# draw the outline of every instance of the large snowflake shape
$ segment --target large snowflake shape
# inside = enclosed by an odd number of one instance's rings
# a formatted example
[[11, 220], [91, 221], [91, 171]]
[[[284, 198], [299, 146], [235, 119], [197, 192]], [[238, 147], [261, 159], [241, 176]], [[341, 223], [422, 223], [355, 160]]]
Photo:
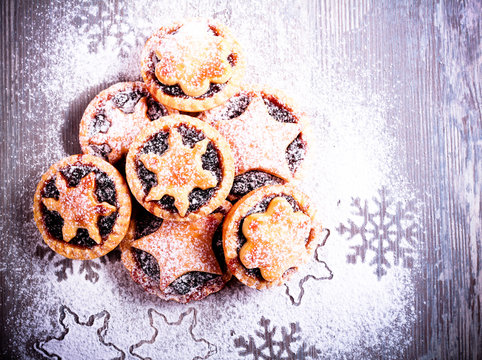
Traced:
[[[87, 43], [89, 53], [97, 53], [102, 50], [107, 49], [113, 51], [112, 56], [125, 58], [130, 56], [135, 48], [142, 46], [144, 37], [140, 36], [130, 23], [125, 19], [128, 19], [127, 9], [123, 7], [106, 0], [101, 0], [98, 6], [92, 7], [80, 7], [71, 20], [72, 25], [78, 25], [78, 32]], [[113, 16], [116, 12], [119, 15]]]
[[234, 341], [235, 347], [240, 349], [238, 354], [245, 357], [251, 355], [253, 360], [268, 359], [277, 359], [275, 360], [318, 358], [321, 352], [313, 345], [308, 345], [303, 340], [301, 343], [301, 329], [298, 323], [290, 323], [289, 328], [281, 327], [280, 336], [277, 336], [277, 330], [276, 326], [270, 327], [270, 320], [262, 317], [259, 323], [261, 330], [256, 330], [255, 335], [260, 340], [255, 340], [255, 336], [249, 335], [247, 339], [243, 336], [237, 337]]
[[197, 309], [191, 308], [180, 315], [179, 319], [170, 322], [165, 315], [151, 308], [148, 311], [150, 327], [154, 330], [151, 337], [129, 347], [130, 354], [139, 359], [153, 359], [162, 358], [168, 354], [169, 359], [207, 359], [218, 351], [216, 346], [205, 339], [197, 337], [193, 332], [197, 322]]
[[379, 279], [387, 273], [387, 269], [400, 265], [407, 268], [413, 267], [415, 250], [419, 230], [414, 211], [416, 207], [414, 201], [403, 202], [394, 200], [386, 193], [385, 189], [381, 189], [377, 197], [363, 201], [358, 198], [352, 200], [353, 218], [347, 220], [346, 224], [341, 223], [337, 229], [340, 234], [345, 235], [347, 240], [353, 245], [349, 246], [352, 252], [347, 255], [347, 261], [354, 264], [358, 261], [363, 263], [368, 262], [370, 266], [375, 266], [375, 273]]
[[125, 359], [125, 353], [113, 344], [105, 341], [105, 336], [108, 329], [110, 314], [105, 310], [97, 314], [91, 316], [85, 321], [81, 321], [78, 315], [66, 306], [61, 306], [60, 311], [59, 322], [62, 328], [62, 332], [58, 337], [52, 336], [48, 336], [46, 340], [40, 341], [34, 344], [34, 349], [46, 358], [53, 359]]

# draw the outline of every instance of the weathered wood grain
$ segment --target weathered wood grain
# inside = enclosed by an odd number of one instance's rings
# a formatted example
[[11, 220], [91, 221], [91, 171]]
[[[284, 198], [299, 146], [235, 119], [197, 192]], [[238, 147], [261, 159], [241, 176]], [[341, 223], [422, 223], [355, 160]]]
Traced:
[[[411, 330], [412, 343], [403, 353], [391, 353], [391, 348], [383, 351], [395, 357], [415, 359], [482, 359], [482, 333], [481, 308], [482, 286], [482, 204], [481, 199], [482, 177], [482, 3], [478, 1], [434, 1], [319, 0], [302, 3], [316, 34], [313, 50], [322, 71], [344, 64], [353, 67], [353, 76], [357, 77], [356, 69], [367, 68], [371, 76], [360, 77], [367, 94], [380, 93], [394, 94], [388, 114], [392, 133], [396, 135], [399, 167], [405, 174], [421, 209], [419, 242], [417, 246], [420, 262], [413, 272], [416, 290], [413, 308], [417, 318]], [[1, 320], [0, 353], [13, 357], [15, 347], [20, 345], [11, 341], [12, 329], [6, 327], [7, 319], [15, 318], [30, 298], [21, 285], [25, 269], [18, 269], [10, 242], [22, 238], [22, 233], [31, 215], [31, 197], [36, 179], [31, 178], [41, 162], [49, 165], [48, 153], [38, 152], [34, 172], [31, 167], [32, 152], [37, 149], [28, 146], [47, 147], [46, 140], [37, 139], [38, 135], [28, 131], [30, 118], [22, 115], [37, 111], [42, 104], [42, 94], [30, 92], [36, 73], [26, 73], [26, 55], [37, 53], [30, 46], [29, 39], [36, 38], [37, 45], [45, 35], [45, 28], [53, 25], [36, 15], [46, 10], [45, 1], [0, 1], [0, 58], [1, 63], [0, 88], [1, 133], [0, 153], [1, 259], [0, 272]], [[67, 125], [61, 130], [67, 153], [79, 152], [78, 143], [65, 140], [76, 130], [77, 122], [89, 100], [105, 84], [93, 84], [70, 108]], [[120, 13], [123, 7], [116, 3], [116, 8]], [[374, 352], [373, 358], [383, 356]], [[43, 51], [50, 50], [47, 43]]]

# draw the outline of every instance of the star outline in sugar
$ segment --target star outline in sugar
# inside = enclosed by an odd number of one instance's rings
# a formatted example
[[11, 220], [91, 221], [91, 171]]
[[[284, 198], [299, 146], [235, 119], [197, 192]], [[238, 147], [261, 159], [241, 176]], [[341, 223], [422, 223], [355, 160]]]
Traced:
[[[188, 334], [188, 337], [193, 340], [193, 345], [189, 345], [189, 349], [193, 349], [200, 352], [201, 343], [207, 348], [202, 356], [200, 355], [193, 357], [193, 359], [200, 360], [207, 359], [217, 353], [217, 346], [206, 339], [195, 335], [194, 331], [197, 325], [198, 310], [192, 307], [186, 311], [181, 313], [177, 320], [171, 321], [162, 313], [152, 308], [148, 308], [149, 325], [154, 331], [152, 335], [149, 339], [139, 341], [129, 347], [129, 353], [136, 358], [143, 359], [152, 359], [149, 357], [145, 357], [139, 354], [136, 350], [144, 346], [155, 346], [158, 341], [158, 336], [162, 337], [162, 335], [173, 334], [177, 332], [171, 331], [161, 331], [160, 327], [165, 326], [169, 327], [174, 326], [182, 330], [177, 330], [181, 335]], [[185, 348], [182, 353], [183, 357], [177, 357], [171, 354], [173, 358], [185, 358]], [[179, 337], [175, 337], [175, 344], [179, 341]], [[188, 327], [186, 331], [182, 331], [183, 327]], [[179, 349], [179, 347], [175, 345], [175, 349]]]
[[89, 144], [100, 146], [106, 144], [110, 147], [111, 150], [108, 158], [118, 159], [128, 152], [130, 145], [141, 130], [144, 127], [150, 123], [147, 113], [148, 111], [147, 101], [145, 97], [142, 97], [136, 104], [132, 113], [128, 114], [124, 112], [113, 104], [106, 106], [105, 111], [106, 118], [110, 120], [110, 126], [105, 133], [100, 132], [92, 136], [89, 140]]
[[266, 281], [272, 281], [280, 278], [290, 268], [295, 266], [304, 261], [307, 253], [305, 241], [308, 237], [311, 230], [311, 218], [300, 211], [295, 212], [287, 200], [281, 196], [272, 199], [266, 211], [262, 213], [251, 214], [245, 218], [242, 227], [242, 232], [247, 241], [242, 247], [239, 253], [240, 260], [247, 269], [259, 268], [262, 276]]
[[269, 113], [268, 108], [261, 96], [257, 94], [252, 99], [243, 113], [237, 117], [230, 119], [220, 119], [212, 125], [227, 139], [233, 152], [235, 163], [235, 171], [237, 175], [253, 170], [260, 170], [264, 171], [288, 181], [292, 179], [293, 175], [289, 167], [286, 157], [286, 150], [291, 143], [297, 138], [302, 130], [301, 124], [297, 123], [287, 123], [276, 121]]
[[189, 207], [189, 195], [196, 187], [204, 190], [215, 187], [218, 182], [217, 177], [208, 170], [202, 169], [202, 157], [205, 153], [210, 140], [207, 138], [201, 141], [197, 142], [194, 148], [184, 145], [181, 134], [176, 130], [172, 128], [168, 140], [168, 149], [161, 155], [153, 153], [139, 155], [139, 159], [148, 170], [156, 174], [157, 184], [150, 189], [145, 199], [147, 201], [152, 201], [161, 200], [164, 195], [168, 195], [174, 198], [174, 204], [181, 218], [185, 216]]
[[325, 261], [322, 261], [321, 250], [330, 236], [331, 232], [328, 228], [324, 228], [322, 232], [325, 234], [323, 239], [316, 249], [315, 252], [315, 262], [309, 266], [308, 273], [306, 276], [299, 273], [294, 274], [294, 276], [290, 278], [290, 281], [284, 284], [285, 288], [285, 293], [293, 306], [300, 306], [302, 300], [307, 292], [306, 284], [318, 281], [332, 280], [334, 276], [333, 272]]
[[[214, 253], [212, 246], [214, 234], [221, 223], [223, 218], [223, 214], [215, 213], [191, 222], [168, 221], [168, 220], [163, 221], [159, 229], [152, 233], [134, 241], [132, 247], [139, 249], [148, 253], [154, 257], [159, 265], [160, 277], [159, 284], [160, 290], [165, 290], [173, 281], [189, 272], [195, 271], [199, 271], [218, 275], [222, 275], [222, 271]], [[196, 264], [196, 260], [202, 262]]]
[[201, 96], [208, 91], [211, 83], [225, 83], [232, 77], [232, 68], [228, 60], [233, 43], [223, 36], [215, 36], [210, 30], [207, 23], [199, 21], [183, 24], [175, 33], [165, 35], [159, 40], [159, 44], [155, 50], [156, 55], [159, 60], [155, 67], [155, 73], [158, 80], [162, 83], [168, 85], [179, 85], [184, 93], [193, 97]]
[[62, 237], [65, 242], [71, 241], [76, 235], [78, 229], [83, 228], [87, 230], [91, 238], [98, 244], [102, 243], [102, 239], [98, 225], [98, 220], [100, 216], [109, 216], [117, 210], [116, 207], [106, 202], [99, 203], [95, 194], [96, 179], [94, 171], [90, 173], [82, 178], [77, 186], [73, 187], [69, 186], [67, 180], [63, 177], [61, 173], [57, 173], [55, 184], [59, 192], [59, 199], [51, 198], [42, 198], [42, 202], [49, 211], [56, 211], [62, 218], [64, 223], [62, 229]]
[[[53, 336], [49, 335], [45, 340], [36, 341], [33, 345], [33, 349], [45, 357], [51, 358], [60, 359], [72, 356], [72, 353], [64, 354], [53, 352], [50, 348], [49, 344], [60, 345], [59, 350], [69, 351], [68, 343], [79, 341], [76, 348], [78, 350], [87, 339], [83, 336], [75, 335], [76, 332], [83, 330], [90, 330], [93, 337], [98, 341], [94, 342], [97, 347], [92, 354], [86, 354], [87, 349], [83, 349], [82, 355], [87, 356], [84, 358], [92, 358], [99, 355], [98, 350], [111, 350], [110, 359], [115, 351], [116, 355], [113, 359], [122, 360], [126, 358], [126, 354], [116, 345], [105, 340], [106, 334], [109, 328], [109, 324], [111, 315], [106, 309], [94, 315], [90, 315], [86, 321], [82, 321], [77, 313], [65, 305], [60, 306], [58, 322], [63, 330], [59, 336]], [[66, 347], [60, 344], [67, 342]], [[92, 344], [88, 349], [94, 348]]]

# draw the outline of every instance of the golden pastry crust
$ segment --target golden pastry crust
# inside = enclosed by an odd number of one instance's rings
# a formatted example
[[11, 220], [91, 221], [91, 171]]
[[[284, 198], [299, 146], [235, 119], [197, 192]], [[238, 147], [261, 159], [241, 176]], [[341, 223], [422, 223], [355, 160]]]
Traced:
[[[247, 286], [262, 289], [280, 285], [289, 279], [291, 275], [298, 271], [299, 266], [307, 261], [312, 255], [321, 240], [319, 234], [322, 226], [315, 220], [315, 211], [307, 196], [288, 184], [286, 185], [275, 185], [262, 187], [250, 193], [242, 198], [235, 204], [226, 217], [223, 227], [223, 247], [227, 266], [235, 277]], [[272, 236], [274, 232], [288, 235], [288, 238], [284, 237], [277, 238]], [[305, 241], [304, 248], [300, 248], [300, 240]], [[262, 249], [255, 249], [256, 243], [260, 245]], [[297, 256], [293, 257], [292, 252], [296, 252]], [[292, 237], [294, 244], [289, 244]], [[264, 279], [263, 274], [270, 280]], [[245, 265], [251, 266], [249, 270]]]
[[201, 114], [200, 118], [216, 128], [228, 141], [232, 149], [235, 162], [235, 176], [234, 185], [230, 195], [230, 200], [236, 200], [253, 190], [261, 186], [296, 182], [302, 178], [309, 139], [309, 124], [306, 114], [298, 109], [294, 102], [280, 91], [265, 87], [245, 86], [224, 104]]
[[[157, 102], [152, 98], [145, 84], [141, 82], [122, 82], [113, 85], [99, 93], [88, 105], [80, 122], [79, 139], [83, 153], [102, 157], [111, 163], [115, 163], [125, 156], [131, 143], [140, 130], [153, 120], [157, 120], [161, 116], [165, 116], [178, 112]], [[131, 105], [127, 110], [122, 105], [127, 105]], [[124, 103], [119, 103], [120, 98]], [[134, 99], [128, 97], [134, 95]]]
[[244, 56], [240, 47], [227, 27], [217, 21], [202, 19], [193, 19], [182, 22], [178, 22], [168, 26], [162, 27], [148, 39], [142, 53], [141, 70], [143, 78], [149, 90], [154, 98], [161, 103], [178, 110], [194, 112], [206, 110], [221, 104], [237, 91], [241, 79], [244, 74], [245, 65]]
[[216, 130], [207, 124], [195, 118], [183, 115], [171, 115], [160, 120], [153, 122], [140, 133], [133, 143], [128, 154], [126, 164], [126, 174], [128, 183], [133, 194], [142, 206], [155, 215], [167, 220], [191, 221], [209, 214], [222, 204], [231, 189], [234, 175], [234, 168], [232, 155], [228, 144]]
[[[52, 250], [68, 258], [84, 260], [96, 258], [105, 255], [118, 245], [127, 231], [129, 224], [131, 212], [131, 202], [127, 185], [121, 175], [112, 165], [97, 157], [90, 155], [75, 155], [63, 159], [55, 164], [42, 176], [34, 196], [34, 203], [33, 207], [36, 224], [46, 243]], [[99, 185], [99, 174], [103, 174], [102, 181], [109, 180], [115, 193], [115, 203], [98, 200], [96, 190]], [[55, 237], [46, 220], [47, 211], [52, 211], [62, 217], [63, 224], [61, 231]], [[78, 229], [86, 230], [93, 243], [89, 245], [83, 244], [75, 244], [71, 242]], [[75, 186], [70, 186], [69, 181], [62, 172], [67, 172], [71, 169], [79, 169], [85, 173]], [[100, 217], [114, 215], [113, 225], [107, 235], [101, 236], [100, 231]], [[56, 196], [45, 196], [49, 190], [51, 192], [54, 183]]]
[[[222, 246], [219, 248], [221, 263], [216, 260], [216, 264], [221, 270], [220, 276], [216, 276], [203, 282], [204, 283], [185, 294], [177, 293], [169, 284], [161, 286], [160, 279], [154, 278], [153, 274], [147, 274], [134, 249], [145, 250], [145, 244], [139, 248], [140, 242], [152, 242], [151, 249], [155, 249], [157, 244], [167, 240], [168, 232], [172, 234], [169, 241], [175, 243], [181, 243], [188, 239], [194, 243], [199, 240], [203, 244], [206, 236], [213, 245], [217, 237], [222, 238], [220, 233], [224, 216], [232, 206], [226, 201], [212, 214], [208, 215], [193, 222], [179, 222], [163, 220], [159, 218], [153, 219], [153, 215], [146, 215], [144, 210], [140, 210], [132, 220], [127, 233], [120, 245], [121, 255], [121, 260], [135, 282], [142, 286], [144, 290], [164, 300], [172, 300], [182, 303], [187, 303], [191, 301], [200, 300], [213, 293], [220, 291], [232, 277], [224, 261], [222, 253]], [[140, 219], [148, 223], [147, 227], [153, 226], [147, 235], [139, 237], [137, 228]], [[173, 261], [169, 259], [169, 263], [164, 263], [169, 267], [176, 267], [182, 261]], [[195, 234], [189, 234], [189, 228], [196, 227]], [[186, 254], [178, 258], [186, 263]], [[165, 273], [167, 269], [159, 268], [159, 273]], [[199, 229], [206, 229], [206, 234], [200, 233]], [[178, 278], [186, 273], [182, 271]], [[176, 232], [183, 234], [176, 237]], [[214, 228], [214, 233], [209, 227]], [[196, 267], [191, 264], [192, 269]], [[152, 221], [148, 220], [150, 216]]]

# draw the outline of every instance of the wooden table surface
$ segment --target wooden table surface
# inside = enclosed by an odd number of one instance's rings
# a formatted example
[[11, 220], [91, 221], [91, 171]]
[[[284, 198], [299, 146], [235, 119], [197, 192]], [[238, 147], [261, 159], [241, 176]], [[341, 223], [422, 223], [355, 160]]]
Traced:
[[[454, 1], [322, 0], [316, 1], [228, 2], [204, 1], [157, 2], [154, 11], [167, 10], [158, 17], [211, 16], [223, 21], [240, 34], [241, 42], [254, 57], [274, 51], [275, 66], [254, 61], [261, 68], [249, 79], [257, 82], [267, 74], [268, 81], [297, 95], [315, 118], [316, 134], [334, 134], [333, 129], [363, 136], [376, 124], [372, 118], [379, 115], [387, 131], [378, 135], [391, 153], [397, 180], [384, 182], [371, 194], [355, 184], [374, 184], [361, 169], [359, 183], [344, 176], [357, 177], [351, 171], [361, 164], [352, 163], [339, 175], [344, 188], [334, 186], [325, 194], [328, 225], [331, 233], [324, 259], [333, 276], [317, 286], [329, 289], [349, 270], [370, 268], [370, 284], [387, 282], [394, 270], [408, 271], [413, 292], [407, 304], [410, 314], [404, 337], [385, 342], [359, 338], [356, 346], [331, 352], [322, 339], [306, 332], [306, 341], [316, 345], [319, 351], [302, 353], [299, 357], [341, 358], [482, 359], [482, 328], [481, 313], [482, 279], [481, 199], [482, 179], [482, 1]], [[151, 18], [135, 22], [135, 0], [127, 4], [104, 0], [96, 3], [3, 0], [0, 6], [1, 110], [0, 137], [1, 266], [1, 358], [61, 358], [43, 349], [66, 328], [61, 320], [72, 314], [76, 324], [88, 324], [88, 315], [96, 313], [114, 321], [116, 309], [98, 308], [87, 311], [74, 308], [74, 301], [48, 292], [50, 288], [64, 289], [75, 272], [84, 283], [102, 282], [104, 268], [122, 268], [116, 256], [86, 266], [62, 260], [45, 248], [32, 220], [32, 196], [42, 173], [62, 157], [81, 151], [76, 138], [79, 120], [87, 103], [97, 92], [116, 81], [133, 77], [114, 68], [105, 78], [92, 76], [96, 63], [85, 57], [85, 79], [73, 71], [63, 51], [72, 51], [72, 63], [82, 58], [77, 52], [100, 53], [99, 67], [112, 37], [143, 33], [139, 40], [130, 41], [116, 56], [129, 62], [142, 47], [146, 35], [157, 26]], [[340, 92], [357, 87], [360, 122], [336, 123], [344, 115], [326, 101], [321, 109], [313, 102], [315, 90], [321, 92], [326, 73], [345, 76]], [[217, 350], [206, 352], [204, 358], [257, 358], [255, 352], [243, 351], [240, 337], [229, 345], [215, 344]], [[137, 345], [120, 344], [113, 334], [102, 343], [118, 350], [121, 358], [139, 358]], [[199, 330], [207, 310], [200, 305], [191, 306], [184, 316], [197, 315]], [[336, 159], [321, 159], [326, 176], [337, 177]], [[138, 294], [134, 302], [152, 315], [157, 301], [151, 297], [147, 306]], [[333, 106], [343, 107], [335, 75]], [[388, 158], [376, 153], [377, 141], [367, 147], [368, 157]], [[272, 315], [271, 320], [288, 328], [291, 319]], [[337, 218], [336, 210], [345, 205], [352, 218]], [[353, 94], [347, 93], [347, 115], [353, 108]], [[178, 315], [182, 308], [168, 307], [164, 313]], [[333, 244], [337, 241], [351, 252], [340, 253]], [[364, 241], [361, 246], [349, 246], [356, 235]], [[71, 36], [68, 44], [52, 40], [63, 36]], [[231, 285], [234, 294], [245, 294], [238, 285]], [[81, 358], [79, 353], [63, 353], [66, 358]], [[292, 297], [294, 310], [309, 304], [307, 299], [300, 307]], [[208, 338], [209, 325], [198, 332]], [[62, 32], [66, 29], [78, 29], [78, 35]], [[327, 148], [324, 156], [337, 156]], [[308, 84], [310, 94], [302, 101]], [[384, 220], [392, 222], [384, 231]], [[377, 319], [366, 328], [374, 329]], [[365, 221], [356, 226], [356, 217]], [[91, 38], [86, 51], [86, 35]], [[390, 226], [398, 230], [390, 235]], [[256, 314], [254, 324], [263, 314]], [[310, 327], [301, 320], [300, 327]], [[392, 343], [404, 340], [403, 346]], [[75, 49], [77, 35], [80, 48]], [[107, 334], [115, 332], [114, 324]], [[282, 33], [288, 40], [279, 40]], [[326, 93], [319, 98], [329, 99]]]

